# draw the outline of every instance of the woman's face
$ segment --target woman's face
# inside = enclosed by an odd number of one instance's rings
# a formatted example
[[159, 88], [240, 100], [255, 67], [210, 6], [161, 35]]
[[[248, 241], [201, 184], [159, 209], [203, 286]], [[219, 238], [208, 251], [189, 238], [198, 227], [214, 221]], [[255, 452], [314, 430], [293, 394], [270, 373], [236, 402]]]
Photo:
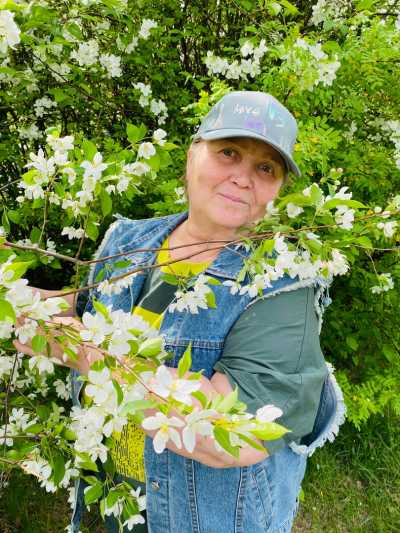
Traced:
[[249, 137], [196, 142], [189, 150], [186, 175], [189, 204], [189, 216], [197, 222], [207, 228], [213, 227], [217, 230], [228, 230], [233, 231], [246, 224], [264, 217], [266, 204], [276, 197], [283, 182], [285, 174], [285, 166], [282, 158], [276, 150], [264, 142]]

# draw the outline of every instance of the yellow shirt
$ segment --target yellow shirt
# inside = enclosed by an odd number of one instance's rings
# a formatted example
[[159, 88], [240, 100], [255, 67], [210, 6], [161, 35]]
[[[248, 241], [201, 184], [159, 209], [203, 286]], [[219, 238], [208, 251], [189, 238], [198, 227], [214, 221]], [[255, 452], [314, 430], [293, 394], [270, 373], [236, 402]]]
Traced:
[[[194, 263], [181, 261], [171, 265], [167, 265], [155, 270], [150, 273], [150, 284], [144, 294], [141, 295], [139, 305], [133, 309], [133, 313], [139, 316], [148, 322], [150, 326], [156, 329], [160, 328], [164, 312], [173, 299], [176, 288], [161, 280], [153, 280], [153, 274], [156, 278], [158, 272], [174, 274], [178, 276], [188, 277], [199, 274], [207, 268], [210, 262]], [[128, 422], [120, 433], [113, 433], [113, 445], [111, 449], [111, 456], [116, 467], [117, 472], [141, 482], [145, 482], [144, 457], [144, 450], [145, 434], [143, 430], [132, 422]], [[166, 238], [156, 259], [157, 263], [163, 263], [172, 260], [168, 250], [169, 244]]]

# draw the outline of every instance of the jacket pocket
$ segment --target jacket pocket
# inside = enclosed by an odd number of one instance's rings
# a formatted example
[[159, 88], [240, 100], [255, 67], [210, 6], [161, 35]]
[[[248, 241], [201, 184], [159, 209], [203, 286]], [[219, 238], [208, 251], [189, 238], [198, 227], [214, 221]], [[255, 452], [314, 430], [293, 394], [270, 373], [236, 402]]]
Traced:
[[250, 485], [251, 498], [253, 501], [255, 517], [260, 526], [260, 531], [264, 531], [267, 532], [273, 522], [273, 509], [271, 492], [267, 475], [265, 469], [262, 465], [258, 464], [253, 466], [251, 470]]

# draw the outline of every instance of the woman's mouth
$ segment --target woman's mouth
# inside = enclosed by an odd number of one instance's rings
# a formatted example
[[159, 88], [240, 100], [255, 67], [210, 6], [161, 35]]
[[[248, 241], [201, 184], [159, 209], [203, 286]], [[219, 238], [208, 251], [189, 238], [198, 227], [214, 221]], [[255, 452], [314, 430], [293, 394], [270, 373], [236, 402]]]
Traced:
[[222, 197], [234, 203], [238, 204], [242, 204], [247, 205], [247, 202], [241, 198], [231, 194], [223, 193], [219, 193]]

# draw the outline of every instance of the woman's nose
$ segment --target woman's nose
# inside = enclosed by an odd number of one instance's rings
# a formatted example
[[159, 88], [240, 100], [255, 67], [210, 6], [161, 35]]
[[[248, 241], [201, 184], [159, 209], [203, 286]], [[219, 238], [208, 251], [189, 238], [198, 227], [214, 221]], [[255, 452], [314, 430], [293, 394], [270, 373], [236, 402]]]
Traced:
[[231, 181], [241, 188], [246, 188], [251, 187], [252, 183], [252, 180], [251, 175], [248, 169], [240, 168], [239, 168], [232, 174], [231, 179]]

